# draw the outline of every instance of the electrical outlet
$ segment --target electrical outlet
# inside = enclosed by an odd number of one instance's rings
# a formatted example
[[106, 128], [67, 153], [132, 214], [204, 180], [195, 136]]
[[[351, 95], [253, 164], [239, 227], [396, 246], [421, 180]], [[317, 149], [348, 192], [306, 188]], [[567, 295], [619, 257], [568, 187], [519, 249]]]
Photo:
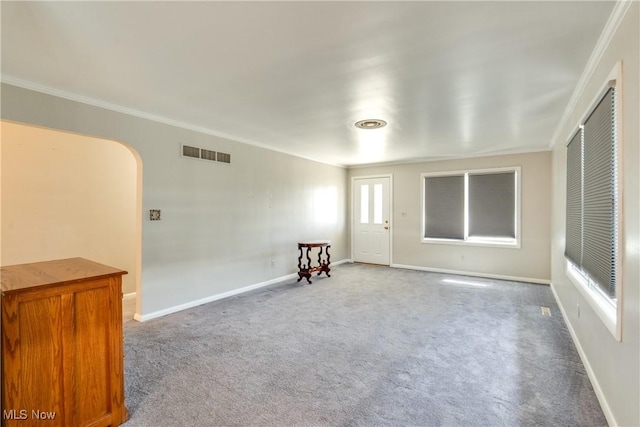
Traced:
[[465, 256], [464, 255], [460, 255], [460, 260], [463, 261], [465, 260]]

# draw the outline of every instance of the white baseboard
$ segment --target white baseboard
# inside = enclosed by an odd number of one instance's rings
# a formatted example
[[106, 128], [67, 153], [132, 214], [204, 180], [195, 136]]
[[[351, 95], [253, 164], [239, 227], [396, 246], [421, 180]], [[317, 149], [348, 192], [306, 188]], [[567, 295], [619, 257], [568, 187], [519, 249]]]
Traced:
[[391, 264], [390, 267], [397, 268], [415, 270], [432, 272], [450, 274], [478, 277], [494, 279], [513, 281], [532, 283], [548, 285], [550, 284], [550, 280], [513, 276], [501, 275], [475, 272], [444, 269], [398, 264]]
[[[153, 312], [146, 314], [141, 314], [137, 313], [133, 316], [135, 321], [143, 322], [194, 307], [247, 292], [267, 286], [289, 280], [297, 277], [297, 272], [266, 281], [214, 295], [200, 299]], [[331, 266], [337, 266], [351, 261], [346, 259], [331, 263]]]
[[618, 426], [612, 411], [598, 381], [586, 355], [571, 324], [564, 308], [558, 296], [553, 283], [550, 283], [551, 289], [555, 300], [559, 308], [578, 352], [580, 358], [584, 366], [602, 410], [609, 425], [610, 426]]

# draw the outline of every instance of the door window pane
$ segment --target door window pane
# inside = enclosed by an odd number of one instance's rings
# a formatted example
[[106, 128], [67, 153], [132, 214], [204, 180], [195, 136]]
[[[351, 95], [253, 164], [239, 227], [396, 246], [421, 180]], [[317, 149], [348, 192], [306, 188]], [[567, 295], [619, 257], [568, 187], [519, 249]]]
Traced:
[[360, 205], [360, 224], [369, 224], [369, 185], [363, 184], [365, 185], [361, 185], [360, 192], [361, 196]]
[[374, 201], [374, 221], [373, 219], [374, 224], [382, 224], [383, 220], [382, 218], [383, 206], [382, 200], [383, 196], [383, 188], [382, 184], [374, 184], [374, 195], [373, 193]]

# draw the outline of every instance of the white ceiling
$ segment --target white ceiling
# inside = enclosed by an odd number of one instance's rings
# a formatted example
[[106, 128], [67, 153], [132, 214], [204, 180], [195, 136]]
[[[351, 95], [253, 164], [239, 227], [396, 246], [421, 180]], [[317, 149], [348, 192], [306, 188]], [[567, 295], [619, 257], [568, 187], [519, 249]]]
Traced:
[[[614, 1], [450, 2], [2, 2], [2, 80], [25, 86], [40, 86], [182, 123], [188, 127], [328, 163], [352, 165], [547, 149], [588, 60], [614, 6]], [[373, 118], [384, 119], [390, 124], [382, 130], [358, 130], [352, 124], [358, 120]]]

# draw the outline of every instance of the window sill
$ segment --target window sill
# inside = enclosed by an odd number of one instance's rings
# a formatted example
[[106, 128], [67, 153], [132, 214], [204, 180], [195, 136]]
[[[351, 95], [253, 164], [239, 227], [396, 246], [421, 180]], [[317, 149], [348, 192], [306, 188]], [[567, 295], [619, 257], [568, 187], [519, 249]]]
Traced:
[[612, 305], [613, 304], [597, 291], [590, 287], [586, 279], [576, 272], [570, 261], [566, 261], [566, 275], [585, 299], [609, 331], [617, 341], [621, 341], [621, 326], [618, 318], [617, 307]]
[[430, 238], [421, 238], [421, 244], [442, 244], [453, 245], [470, 246], [493, 247], [498, 247], [516, 249], [521, 249], [520, 240], [508, 239], [488, 239], [470, 238], [466, 240]]

